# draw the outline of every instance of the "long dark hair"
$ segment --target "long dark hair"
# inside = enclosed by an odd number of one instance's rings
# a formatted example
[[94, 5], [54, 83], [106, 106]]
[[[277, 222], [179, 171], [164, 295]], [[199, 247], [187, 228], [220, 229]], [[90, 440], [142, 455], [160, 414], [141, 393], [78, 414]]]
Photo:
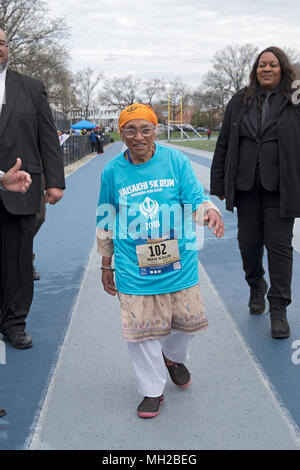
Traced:
[[245, 92], [244, 97], [244, 102], [247, 108], [251, 108], [250, 107], [255, 95], [260, 103], [260, 94], [258, 93], [260, 85], [257, 79], [257, 71], [259, 60], [263, 53], [270, 52], [274, 54], [277, 58], [280, 64], [281, 70], [281, 81], [279, 87], [284, 95], [291, 101], [291, 96], [293, 92], [292, 86], [292, 82], [295, 80], [296, 76], [294, 68], [291, 63], [289, 58], [285, 52], [277, 47], [273, 46], [267, 48], [260, 52], [255, 61], [251, 70], [249, 78], [250, 82]]

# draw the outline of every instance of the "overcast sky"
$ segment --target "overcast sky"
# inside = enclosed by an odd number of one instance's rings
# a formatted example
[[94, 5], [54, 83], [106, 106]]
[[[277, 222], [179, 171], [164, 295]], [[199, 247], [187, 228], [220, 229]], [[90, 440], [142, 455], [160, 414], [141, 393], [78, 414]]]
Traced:
[[71, 66], [74, 72], [88, 66], [108, 76], [125, 75], [131, 72], [142, 78], [159, 78], [172, 79], [179, 76], [186, 82], [195, 86], [200, 83], [201, 79], [211, 66], [210, 60], [216, 51], [228, 45], [251, 43], [258, 46], [260, 50], [271, 45], [282, 47], [289, 47], [300, 50], [300, 4], [299, 0], [207, 0], [45, 0], [53, 16], [65, 17], [71, 29], [71, 37], [67, 42], [70, 48], [72, 61]]

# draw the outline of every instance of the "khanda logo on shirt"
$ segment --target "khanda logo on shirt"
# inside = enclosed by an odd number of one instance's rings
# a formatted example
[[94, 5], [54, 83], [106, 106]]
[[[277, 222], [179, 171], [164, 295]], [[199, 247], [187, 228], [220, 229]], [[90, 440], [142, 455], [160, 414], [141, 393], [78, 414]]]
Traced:
[[157, 201], [153, 200], [148, 197], [146, 197], [144, 201], [140, 204], [140, 210], [144, 216], [145, 215], [148, 219], [152, 220], [156, 215], [159, 208], [159, 203], [158, 205]]

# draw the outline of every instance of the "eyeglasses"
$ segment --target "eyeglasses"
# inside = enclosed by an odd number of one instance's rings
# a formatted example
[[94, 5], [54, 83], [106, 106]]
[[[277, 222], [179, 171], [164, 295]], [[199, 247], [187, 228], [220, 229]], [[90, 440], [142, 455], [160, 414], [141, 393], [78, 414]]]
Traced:
[[125, 136], [130, 139], [135, 137], [139, 131], [143, 137], [149, 137], [152, 133], [154, 129], [154, 127], [144, 127], [141, 129], [131, 128], [121, 129]]
[[6, 41], [2, 40], [0, 40], [0, 47], [8, 47], [8, 43]]

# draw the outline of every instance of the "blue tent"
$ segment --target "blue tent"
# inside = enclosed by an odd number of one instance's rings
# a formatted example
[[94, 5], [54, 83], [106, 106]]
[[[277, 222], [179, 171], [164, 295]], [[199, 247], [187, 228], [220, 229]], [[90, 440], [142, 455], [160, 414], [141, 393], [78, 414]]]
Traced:
[[82, 120], [76, 123], [71, 126], [71, 129], [92, 129], [98, 127], [98, 125], [96, 124], [94, 124], [86, 120]]

